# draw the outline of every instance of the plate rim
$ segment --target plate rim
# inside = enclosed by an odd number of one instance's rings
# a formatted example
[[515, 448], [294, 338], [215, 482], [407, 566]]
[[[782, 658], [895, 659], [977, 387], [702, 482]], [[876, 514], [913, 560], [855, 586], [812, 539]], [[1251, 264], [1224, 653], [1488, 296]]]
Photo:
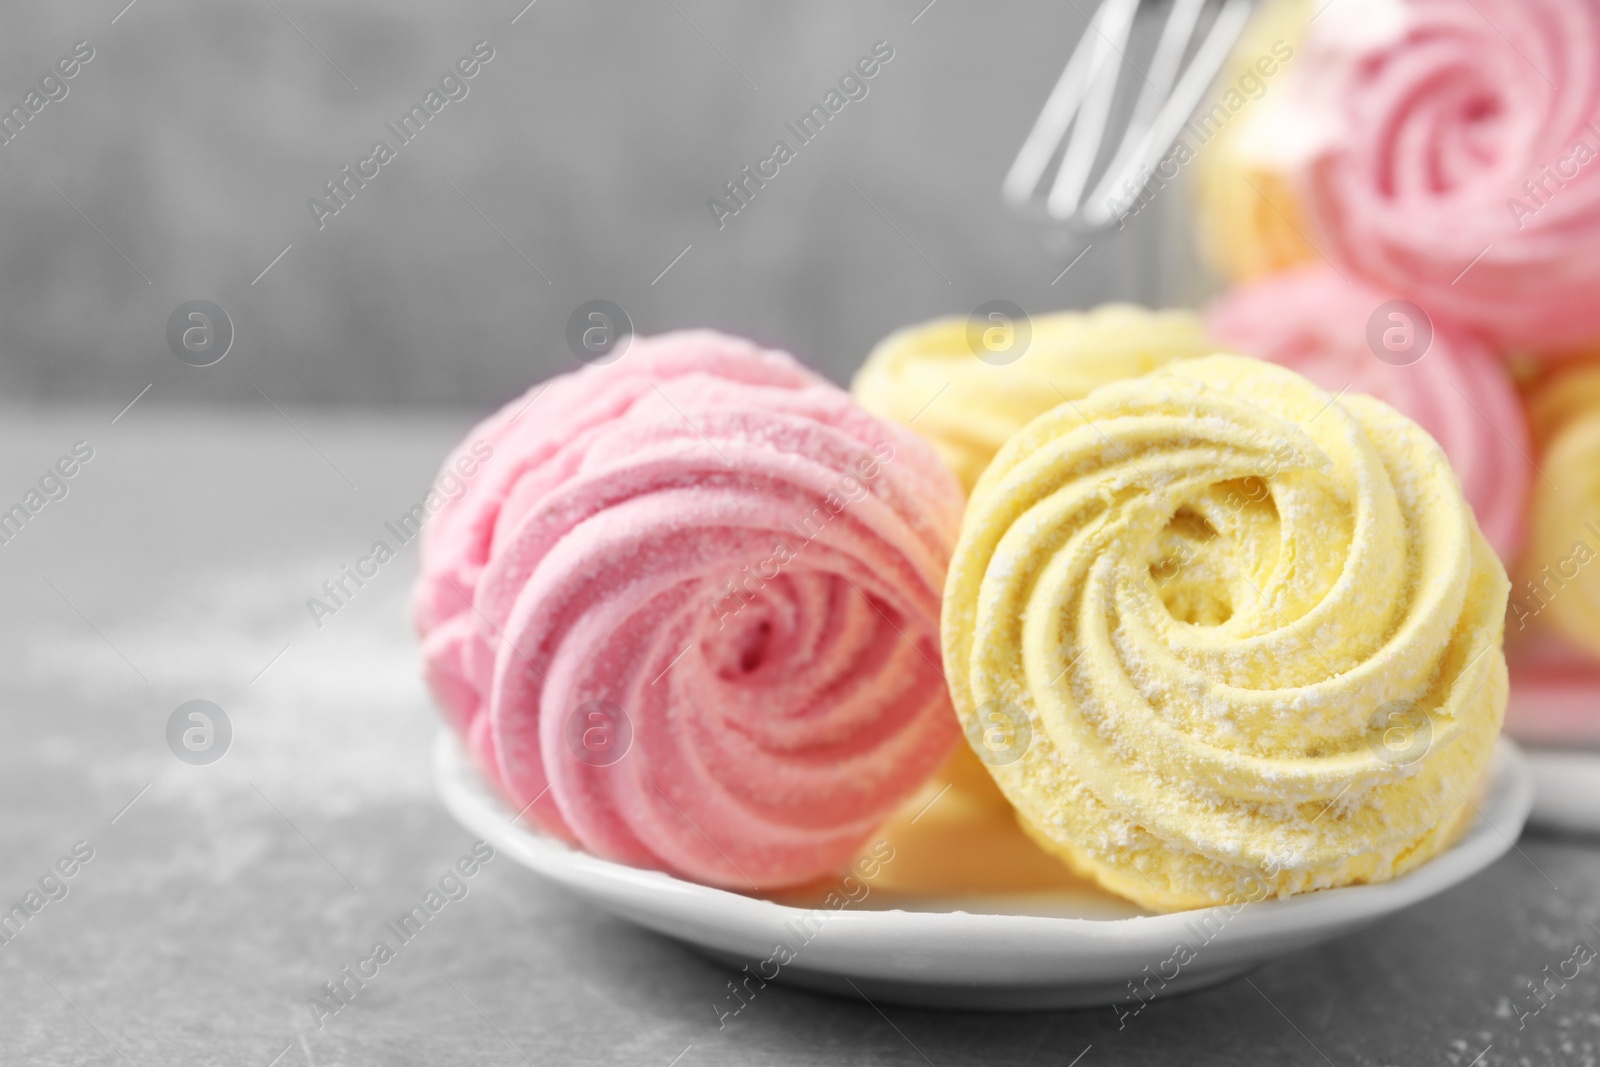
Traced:
[[[1299, 947], [1386, 916], [1442, 892], [1474, 876], [1513, 848], [1533, 805], [1534, 786], [1528, 764], [1515, 742], [1503, 735], [1496, 742], [1479, 811], [1455, 845], [1407, 874], [1386, 882], [1321, 890], [1280, 899], [1112, 919], [950, 910], [834, 909], [807, 949], [806, 970], [862, 974], [864, 952], [900, 949], [922, 937], [934, 938], [971, 962], [993, 955], [998, 944], [1018, 955], [1016, 971], [977, 977], [922, 976], [928, 983], [990, 986], [1074, 981], [1133, 950], [1165, 952], [1201, 916], [1225, 907], [1231, 911], [1213, 954], [1217, 967], [1250, 956], [1270, 942]], [[823, 909], [799, 907], [687, 881], [661, 871], [636, 868], [597, 857], [527, 825], [483, 778], [454, 732], [442, 728], [434, 747], [435, 784], [444, 805], [458, 821], [538, 874], [575, 892], [589, 903], [678, 940], [724, 952], [748, 952], [747, 945], [757, 934], [782, 929]], [[1080, 965], [1071, 976], [1049, 977], [1036, 973], [1051, 957], [1070, 947]], [[898, 958], [870, 968], [881, 978], [904, 979], [920, 965], [903, 951]], [[694, 933], [672, 922], [704, 926], [702, 911], [709, 908], [720, 918], [717, 924]], [[640, 914], [635, 904], [648, 904], [648, 914]]]
[[1535, 780], [1535, 795], [1529, 824], [1540, 829], [1561, 833], [1589, 835], [1600, 834], [1600, 750], [1553, 746], [1543, 747], [1529, 746], [1523, 755]]

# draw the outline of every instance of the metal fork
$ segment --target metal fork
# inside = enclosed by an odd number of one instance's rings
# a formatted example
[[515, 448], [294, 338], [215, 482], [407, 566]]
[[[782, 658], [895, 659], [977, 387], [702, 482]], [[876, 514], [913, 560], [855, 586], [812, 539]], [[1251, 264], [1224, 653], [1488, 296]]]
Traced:
[[[1162, 0], [1104, 0], [1079, 41], [1002, 185], [1004, 199], [1019, 206], [1032, 204], [1042, 192], [1053, 163], [1060, 157], [1043, 198], [1044, 213], [1078, 231], [1095, 232], [1120, 224], [1132, 208], [1135, 196], [1117, 194], [1142, 192], [1155, 166], [1173, 147], [1233, 49], [1258, 0], [1173, 0], [1145, 72], [1127, 55], [1140, 5], [1159, 7]], [[1107, 163], [1097, 166], [1105, 152], [1108, 121], [1126, 69], [1143, 81], [1127, 124]], [[1193, 45], [1206, 12], [1215, 13], [1197, 47]]]

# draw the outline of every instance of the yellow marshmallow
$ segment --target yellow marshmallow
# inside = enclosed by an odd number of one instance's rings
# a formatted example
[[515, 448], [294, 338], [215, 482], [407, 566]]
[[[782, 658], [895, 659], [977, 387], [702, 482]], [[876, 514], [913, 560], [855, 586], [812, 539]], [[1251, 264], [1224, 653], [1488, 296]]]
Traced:
[[1477, 527], [1439, 446], [1416, 425], [1379, 401], [1359, 396], [1333, 397], [1290, 370], [1240, 357], [1216, 356], [1177, 363], [1142, 379], [1114, 382], [1034, 420], [1006, 444], [974, 488], [946, 585], [942, 625], [946, 674], [964, 727], [998, 733], [1009, 751], [988, 769], [1033, 835], [1080, 872], [1149, 908], [1172, 910], [1393, 878], [1445, 848], [1490, 757], [1508, 691], [1501, 642], [1508, 582]]
[[1565, 638], [1600, 656], [1600, 562], [1595, 561], [1600, 545], [1600, 368], [1590, 367], [1557, 375], [1535, 391], [1529, 402], [1529, 422], [1541, 453], [1538, 460], [1543, 475], [1533, 481], [1528, 544], [1517, 567], [1518, 581], [1511, 600], [1511, 619], [1519, 631], [1541, 618], [1536, 634], [1546, 621]]
[[1022, 355], [1008, 363], [987, 363], [973, 353], [968, 320], [951, 316], [897, 331], [878, 343], [854, 379], [853, 393], [874, 414], [911, 427], [932, 443], [969, 491], [999, 447], [1029, 420], [1067, 400], [1077, 400], [1105, 382], [1143, 374], [1172, 360], [1211, 354], [1220, 347], [1207, 338], [1200, 318], [1187, 311], [1151, 311], [1131, 305], [1114, 303], [1086, 313], [1057, 313], [1031, 318], [1031, 340]]
[[[1309, 0], [1268, 0], [1256, 11], [1217, 82], [1222, 86], [1235, 86], [1264, 57], [1271, 57], [1277, 69], [1266, 81], [1261, 99], [1249, 99], [1206, 142], [1195, 149], [1198, 240], [1203, 258], [1229, 282], [1242, 282], [1318, 258], [1310, 241], [1313, 223], [1305, 216], [1297, 188], [1283, 155], [1282, 116], [1293, 95], [1292, 85], [1299, 61], [1298, 52], [1313, 8]], [[1288, 61], [1277, 64], [1285, 45], [1294, 53]], [[1203, 126], [1200, 132], [1211, 133], [1214, 126]]]
[[[1207, 337], [1201, 320], [1189, 311], [1152, 311], [1129, 304], [1112, 304], [1084, 313], [1054, 313], [1031, 319], [1031, 339], [1020, 357], [1009, 363], [987, 363], [975, 354], [968, 320], [951, 316], [899, 330], [878, 343], [854, 379], [853, 394], [871, 413], [909, 426], [930, 442], [969, 491], [1003, 442], [1032, 419], [1066, 400], [1078, 400], [1105, 382], [1141, 375], [1175, 359], [1210, 355], [1221, 347]], [[938, 786], [952, 786], [948, 799], [931, 811], [927, 821], [964, 824], [973, 818], [1009, 808], [972, 750], [964, 745], [953, 754], [937, 777]]]

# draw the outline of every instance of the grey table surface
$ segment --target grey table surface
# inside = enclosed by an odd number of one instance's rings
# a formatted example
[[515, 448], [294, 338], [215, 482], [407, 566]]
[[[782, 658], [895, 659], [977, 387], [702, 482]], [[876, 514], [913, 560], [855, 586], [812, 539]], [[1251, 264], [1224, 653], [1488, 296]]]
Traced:
[[[330, 1065], [385, 1064], [1050, 1064], [1594, 1064], [1600, 1056], [1600, 961], [1535, 1001], [1529, 986], [1584, 945], [1600, 946], [1600, 853], [1592, 842], [1528, 837], [1483, 875], [1420, 908], [1208, 992], [1156, 1002], [1121, 1028], [1112, 1010], [998, 1016], [874, 1006], [772, 987], [721, 1030], [713, 1010], [730, 974], [692, 951], [592, 909], [500, 856], [337, 1015], [317, 1021], [308, 1004], [323, 984], [367, 954], [388, 919], [419, 898], [472, 843], [435, 799], [428, 761], [437, 722], [421, 683], [405, 608], [417, 557], [411, 545], [319, 630], [304, 603], [422, 494], [443, 451], [467, 429], [469, 416], [164, 406], [146, 401], [116, 419], [116, 407], [0, 412], [0, 507], [10, 507], [73, 442], [88, 441], [95, 456], [0, 552], [3, 742], [0, 746], [0, 899], [8, 909], [80, 840], [94, 849], [59, 900], [49, 901], [0, 952], [0, 1064]], [[235, 731], [227, 756], [207, 767], [180, 763], [165, 743], [166, 720], [179, 703], [200, 697], [224, 707]]]

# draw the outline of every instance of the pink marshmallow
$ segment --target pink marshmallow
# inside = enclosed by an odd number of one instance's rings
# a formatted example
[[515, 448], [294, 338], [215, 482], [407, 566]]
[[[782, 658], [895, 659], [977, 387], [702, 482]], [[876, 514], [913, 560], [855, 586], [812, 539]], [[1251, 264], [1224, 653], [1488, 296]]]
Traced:
[[1506, 652], [1512, 687], [1505, 718], [1506, 731], [1522, 741], [1536, 745], [1575, 745], [1600, 746], [1600, 716], [1595, 713], [1600, 704], [1600, 665], [1588, 651], [1575, 647], [1554, 634], [1543, 632], [1521, 639], [1508, 634]]
[[619, 362], [553, 378], [484, 421], [446, 462], [493, 451], [424, 530], [422, 574], [413, 599], [429, 682], [449, 721], [514, 804], [542, 826], [600, 856], [736, 890], [803, 884], [843, 867], [882, 821], [935, 770], [960, 736], [940, 671], [938, 620], [944, 571], [958, 532], [963, 493], [932, 451], [911, 433], [870, 416], [842, 391], [780, 353], [706, 330], [635, 339]]
[[[1523, 539], [1526, 498], [1533, 470], [1527, 423], [1506, 372], [1483, 342], [1459, 328], [1432, 318], [1432, 342], [1420, 359], [1405, 365], [1379, 358], [1369, 339], [1369, 325], [1378, 309], [1394, 296], [1340, 276], [1335, 270], [1319, 266], [1290, 271], [1238, 288], [1217, 301], [1207, 313], [1211, 335], [1240, 351], [1294, 369], [1333, 394], [1343, 390], [1376, 396], [1415, 421], [1441, 444], [1487, 539], [1504, 561], [1512, 560]], [[1378, 336], [1395, 321], [1379, 314]]]
[[1591, 0], [1405, 0], [1395, 30], [1352, 47], [1328, 16], [1313, 25], [1299, 59], [1317, 90], [1300, 126], [1325, 132], [1305, 171], [1308, 199], [1321, 233], [1317, 246], [1348, 270], [1422, 304], [1431, 314], [1477, 328], [1501, 350], [1524, 350], [1555, 357], [1600, 339], [1600, 7]]

